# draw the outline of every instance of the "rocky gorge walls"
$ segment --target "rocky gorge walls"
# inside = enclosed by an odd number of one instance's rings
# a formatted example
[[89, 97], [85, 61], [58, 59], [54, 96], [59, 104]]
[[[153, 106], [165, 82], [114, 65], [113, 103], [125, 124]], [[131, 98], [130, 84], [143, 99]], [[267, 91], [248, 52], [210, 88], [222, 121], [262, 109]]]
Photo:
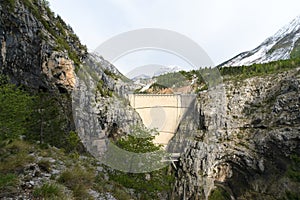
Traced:
[[[96, 136], [89, 135], [96, 140], [107, 135], [114, 137], [118, 137], [122, 133], [129, 132], [129, 126], [138, 123], [140, 120], [139, 116], [133, 111], [125, 97], [131, 86], [123, 75], [112, 65], [99, 56], [88, 53], [86, 46], [82, 45], [79, 39], [73, 31], [71, 27], [64, 22], [59, 15], [54, 14], [50, 9], [47, 0], [16, 0], [12, 1], [4, 0], [0, 0], [0, 46], [1, 50], [0, 59], [0, 74], [8, 77], [12, 83], [26, 88], [34, 94], [45, 93], [56, 101], [62, 114], [69, 125], [65, 130], [66, 134], [75, 129], [74, 125], [81, 127], [80, 122], [73, 118], [78, 115], [72, 112], [72, 92], [74, 97], [79, 91], [81, 96], [77, 96], [80, 100], [73, 110], [84, 107], [92, 110], [86, 110], [82, 114], [80, 118], [88, 122], [90, 113], [97, 113], [97, 126], [100, 127]], [[86, 82], [79, 77], [82, 71], [86, 72], [85, 76]], [[96, 104], [94, 108], [90, 105], [96, 98]], [[93, 149], [94, 144], [90, 144], [89, 148]], [[89, 130], [92, 127], [84, 127]], [[88, 82], [92, 84], [85, 85]], [[75, 90], [81, 87], [81, 90]]]
[[[174, 143], [169, 146], [170, 150], [182, 152], [182, 156], [177, 164], [176, 177], [173, 193], [173, 199], [213, 199], [221, 196], [225, 199], [291, 199], [299, 197], [300, 185], [300, 97], [300, 73], [299, 68], [277, 74], [238, 80], [232, 77], [223, 84], [200, 93], [198, 101], [192, 104], [180, 125], [173, 139]], [[137, 113], [129, 106], [129, 102], [124, 98], [132, 86], [115, 68], [101, 57], [87, 53], [86, 47], [82, 45], [70, 26], [66, 25], [59, 16], [55, 16], [43, 0], [0, 0], [0, 74], [8, 76], [12, 83], [24, 86], [35, 93], [44, 92], [56, 97], [61, 110], [68, 120], [74, 122], [79, 130], [79, 135], [89, 151], [97, 157], [105, 146], [108, 138], [117, 138], [129, 132], [132, 125], [142, 125], [141, 120]], [[63, 128], [66, 134], [75, 127]], [[71, 103], [71, 95], [73, 91], [75, 96]], [[66, 94], [65, 100], [62, 94]], [[76, 105], [71, 108], [72, 103]]]
[[[129, 104], [129, 101], [125, 98], [132, 85], [121, 81], [122, 76], [111, 64], [103, 59], [103, 58], [96, 55], [88, 55], [87, 59], [84, 61], [82, 69], [77, 72], [76, 85], [72, 94], [73, 98], [73, 113], [76, 126], [80, 137], [86, 148], [97, 158], [107, 149], [108, 138], [116, 139], [123, 135], [129, 133], [133, 126], [142, 126], [142, 122], [140, 117]], [[112, 72], [116, 70], [115, 73]]]
[[[118, 196], [130, 198], [136, 196], [134, 191], [109, 179], [109, 174], [97, 158], [108, 140], [114, 140], [128, 133], [133, 125], [142, 125], [141, 120], [138, 115], [130, 106], [125, 97], [132, 85], [115, 67], [101, 57], [87, 53], [86, 47], [82, 45], [70, 26], [50, 10], [46, 0], [0, 0], [0, 80], [7, 77], [9, 82], [19, 86], [22, 91], [35, 99], [32, 108], [33, 115], [28, 116], [30, 123], [26, 129], [26, 133], [14, 141], [1, 141], [0, 192], [0, 199], [45, 199], [49, 198], [62, 199], [119, 199]], [[67, 184], [62, 184], [59, 179], [66, 173], [72, 174], [68, 181], [77, 188], [72, 188]], [[42, 191], [45, 187], [51, 197], [40, 194], [36, 195], [36, 191]], [[62, 191], [57, 194], [47, 189], [49, 186]], [[13, 185], [4, 178], [13, 176]], [[12, 152], [11, 147], [18, 150]], [[46, 163], [45, 167], [41, 167], [42, 163]], [[11, 167], [10, 163], [17, 163]], [[80, 187], [81, 194], [77, 194]], [[83, 149], [82, 142], [85, 146]]]
[[225, 199], [290, 199], [295, 196], [299, 195], [300, 188], [299, 179], [299, 166], [300, 148], [300, 68], [293, 70], [263, 77], [255, 77], [243, 80], [228, 80], [224, 82], [225, 95], [221, 107], [216, 102], [215, 98], [218, 93], [217, 88], [200, 93], [196, 109], [198, 117], [188, 117], [180, 124], [178, 132], [190, 132], [191, 137], [187, 140], [187, 144], [178, 164], [176, 183], [174, 189], [174, 199], [217, 199], [221, 197]]

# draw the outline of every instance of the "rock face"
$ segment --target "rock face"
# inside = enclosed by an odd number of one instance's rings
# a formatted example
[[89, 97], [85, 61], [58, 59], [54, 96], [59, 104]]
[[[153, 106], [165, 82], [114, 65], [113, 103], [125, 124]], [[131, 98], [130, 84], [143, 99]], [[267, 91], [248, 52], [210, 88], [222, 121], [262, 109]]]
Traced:
[[44, 1], [17, 1], [1, 1], [0, 8], [0, 46], [1, 50], [0, 59], [0, 73], [8, 75], [13, 83], [25, 85], [36, 90], [40, 89], [44, 91], [52, 91], [59, 90], [59, 92], [70, 92], [74, 86], [74, 68], [75, 70], [74, 61], [79, 60], [84, 58], [86, 54], [86, 48], [81, 44], [77, 37], [73, 32], [71, 28], [64, 23], [59, 16], [54, 16], [47, 6]]
[[[80, 128], [84, 127], [87, 130], [78, 130], [81, 134], [83, 141], [88, 149], [92, 151], [103, 146], [105, 136], [116, 137], [129, 131], [129, 127], [134, 124], [141, 123], [140, 118], [129, 105], [125, 98], [128, 91], [132, 86], [124, 82], [125, 77], [112, 65], [99, 56], [88, 54], [85, 46], [82, 45], [70, 26], [67, 25], [58, 15], [56, 16], [49, 8], [47, 1], [41, 0], [16, 0], [14, 1], [1, 1], [0, 8], [0, 46], [1, 50], [0, 59], [0, 74], [8, 76], [11, 81], [16, 84], [25, 86], [35, 93], [41, 92], [46, 92], [55, 95], [60, 103], [69, 124], [74, 120], [76, 125]], [[71, 94], [77, 98], [74, 101], [78, 100], [78, 104], [73, 103], [73, 117], [71, 111]], [[75, 111], [84, 107], [84, 111], [79, 113]], [[66, 94], [67, 98], [60, 94]], [[97, 134], [95, 135], [89, 134], [92, 132]], [[96, 130], [90, 131], [92, 127]], [[71, 127], [66, 132], [75, 127]], [[92, 101], [96, 104], [91, 105]], [[90, 142], [86, 143], [87, 138]], [[80, 75], [84, 75], [83, 79]]]
[[69, 57], [63, 56], [57, 52], [53, 52], [50, 56], [50, 57], [45, 60], [42, 64], [42, 72], [46, 75], [48, 79], [53, 80], [55, 84], [61, 92], [65, 92], [65, 90], [70, 91], [75, 87], [76, 76], [74, 72], [74, 66], [73, 61], [68, 58]]
[[109, 63], [102, 58], [96, 55], [89, 55], [85, 61], [81, 70], [79, 70], [75, 88], [74, 89], [72, 94], [73, 98], [73, 114], [76, 126], [78, 130], [80, 137], [88, 150], [97, 158], [106, 151], [107, 143], [109, 142], [108, 138], [117, 138], [129, 132], [133, 125], [142, 125], [142, 122], [139, 116], [129, 104], [129, 101], [125, 98], [131, 86], [121, 80], [121, 75], [118, 71], [112, 72], [116, 69]]
[[[189, 139], [181, 138], [181, 142], [186, 139], [188, 144], [178, 164], [177, 178], [174, 190], [174, 198], [187, 199], [207, 199], [211, 195], [218, 192], [228, 199], [280, 199], [291, 198], [291, 195], [299, 195], [300, 188], [299, 179], [295, 178], [298, 171], [293, 166], [299, 164], [300, 150], [300, 68], [267, 77], [258, 77], [237, 81], [229, 81], [225, 83], [225, 96], [220, 95], [223, 91], [216, 89], [200, 93], [197, 108], [199, 117], [187, 118], [188, 121], [183, 121], [179, 128], [179, 133], [183, 130], [193, 136]], [[218, 103], [225, 103], [219, 107]]]

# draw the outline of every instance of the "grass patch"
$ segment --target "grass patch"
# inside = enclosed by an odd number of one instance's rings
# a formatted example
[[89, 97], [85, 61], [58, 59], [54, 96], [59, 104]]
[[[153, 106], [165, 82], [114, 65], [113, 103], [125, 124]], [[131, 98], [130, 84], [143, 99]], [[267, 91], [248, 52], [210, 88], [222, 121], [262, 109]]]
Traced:
[[93, 172], [89, 170], [83, 168], [79, 166], [76, 166], [63, 172], [58, 179], [58, 182], [64, 185], [72, 191], [75, 198], [80, 199], [89, 197], [89, 195], [87, 189], [92, 187], [94, 182], [95, 176]]
[[12, 196], [18, 192], [18, 188], [17, 187], [18, 183], [18, 179], [16, 175], [11, 173], [5, 174], [0, 173], [0, 198], [4, 197], [8, 197]]
[[46, 183], [40, 187], [36, 188], [33, 192], [33, 196], [37, 199], [53, 200], [67, 199], [71, 199], [67, 197], [64, 191], [64, 190], [63, 186], [57, 184], [51, 183]]
[[107, 193], [111, 193], [116, 199], [121, 200], [126, 200], [133, 199], [128, 192], [125, 187], [118, 183], [111, 181], [113, 180], [108, 180], [106, 179], [104, 174], [103, 173], [99, 173], [96, 177], [95, 180], [95, 184], [93, 188], [95, 190], [100, 193], [104, 194]]
[[131, 200], [132, 198], [131, 196], [122, 189], [119, 187], [114, 187], [111, 192], [112, 192], [113, 195], [116, 199], [121, 200]]
[[44, 171], [48, 173], [50, 173], [51, 169], [51, 164], [49, 160], [43, 159], [39, 161], [38, 164], [39, 168]]
[[32, 146], [31, 146], [27, 143], [23, 141], [13, 141], [12, 143], [0, 148], [1, 154], [0, 158], [1, 162], [0, 163], [0, 172], [5, 173], [16, 172], [20, 172], [25, 166], [34, 161], [34, 157], [29, 155], [32, 150]]

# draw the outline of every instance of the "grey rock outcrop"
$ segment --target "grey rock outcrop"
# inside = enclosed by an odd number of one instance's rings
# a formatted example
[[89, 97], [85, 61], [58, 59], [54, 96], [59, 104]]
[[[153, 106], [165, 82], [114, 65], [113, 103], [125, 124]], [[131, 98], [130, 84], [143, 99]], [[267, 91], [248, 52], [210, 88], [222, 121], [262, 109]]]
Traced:
[[191, 119], [187, 118], [189, 123], [182, 122], [178, 131], [190, 132], [195, 135], [189, 142], [178, 164], [177, 178], [174, 190], [174, 198], [187, 199], [207, 199], [210, 194], [217, 190], [226, 195], [228, 199], [276, 199], [285, 198], [287, 194], [299, 192], [300, 184], [287, 174], [293, 164], [293, 157], [300, 156], [300, 98], [300, 68], [265, 77], [256, 77], [239, 81], [229, 81], [225, 82], [226, 95], [222, 99], [223, 105], [219, 107], [214, 96], [218, 93], [215, 89], [201, 93], [198, 102], [198, 112], [200, 117]]
[[73, 113], [76, 126], [80, 136], [87, 149], [97, 158], [105, 152], [109, 138], [115, 139], [130, 132], [131, 127], [135, 125], [142, 125], [142, 122], [138, 114], [130, 107], [129, 102], [125, 97], [132, 85], [122, 81], [120, 77], [121, 74], [117, 71], [112, 72], [115, 68], [101, 57], [94, 55], [89, 55], [85, 61], [81, 70], [79, 70], [76, 82], [77, 83], [72, 94], [73, 98]]

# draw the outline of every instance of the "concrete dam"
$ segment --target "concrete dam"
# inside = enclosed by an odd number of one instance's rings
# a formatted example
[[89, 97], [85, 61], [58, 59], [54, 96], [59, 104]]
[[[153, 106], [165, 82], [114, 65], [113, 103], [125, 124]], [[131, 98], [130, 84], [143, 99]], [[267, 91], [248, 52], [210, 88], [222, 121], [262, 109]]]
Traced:
[[128, 97], [131, 105], [136, 111], [140, 116], [144, 124], [148, 128], [153, 129], [157, 129], [159, 133], [154, 139], [154, 143], [162, 145], [166, 147], [174, 135], [183, 117], [193, 101], [196, 99], [196, 95], [192, 94], [129, 94]]

